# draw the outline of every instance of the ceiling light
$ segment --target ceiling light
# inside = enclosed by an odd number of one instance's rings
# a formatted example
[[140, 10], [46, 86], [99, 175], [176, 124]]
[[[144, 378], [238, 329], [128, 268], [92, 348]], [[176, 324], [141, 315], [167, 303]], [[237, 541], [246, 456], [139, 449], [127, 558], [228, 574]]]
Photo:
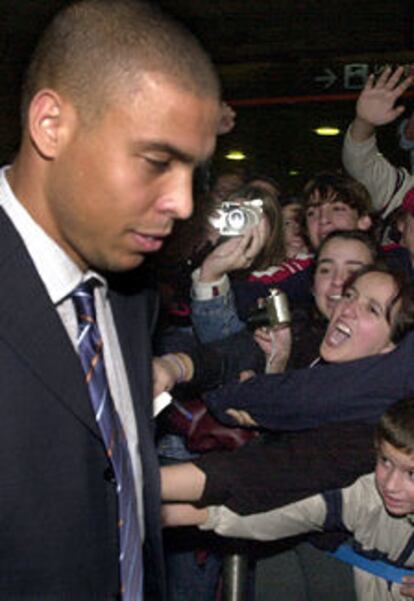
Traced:
[[335, 136], [340, 134], [340, 129], [336, 127], [325, 126], [321, 126], [313, 130], [317, 135], [324, 136]]
[[226, 156], [226, 159], [230, 160], [241, 161], [239, 160], [244, 160], [246, 159], [246, 155], [241, 151], [233, 150], [234, 151], [230, 151]]

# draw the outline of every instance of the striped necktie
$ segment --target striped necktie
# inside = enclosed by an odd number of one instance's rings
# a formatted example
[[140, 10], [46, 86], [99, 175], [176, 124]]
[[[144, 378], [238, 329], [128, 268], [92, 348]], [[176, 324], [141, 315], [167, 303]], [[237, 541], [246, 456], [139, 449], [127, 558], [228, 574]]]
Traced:
[[127, 601], [143, 601], [143, 581], [142, 544], [139, 527], [136, 498], [131, 460], [123, 427], [110, 394], [103, 357], [103, 345], [96, 319], [93, 290], [98, 281], [91, 279], [82, 283], [73, 291], [72, 296], [78, 320], [78, 336], [77, 341], [80, 359], [84, 372], [95, 417], [100, 429], [108, 458], [112, 465], [117, 485], [119, 538], [120, 552], [119, 556], [122, 600]]

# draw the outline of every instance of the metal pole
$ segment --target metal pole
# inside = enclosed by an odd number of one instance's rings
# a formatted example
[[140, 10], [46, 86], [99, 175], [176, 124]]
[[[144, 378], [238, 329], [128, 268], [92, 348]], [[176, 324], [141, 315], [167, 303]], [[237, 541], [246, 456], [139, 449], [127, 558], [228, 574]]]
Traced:
[[247, 554], [232, 553], [225, 556], [223, 566], [223, 601], [245, 601], [247, 588], [248, 566], [248, 561]]

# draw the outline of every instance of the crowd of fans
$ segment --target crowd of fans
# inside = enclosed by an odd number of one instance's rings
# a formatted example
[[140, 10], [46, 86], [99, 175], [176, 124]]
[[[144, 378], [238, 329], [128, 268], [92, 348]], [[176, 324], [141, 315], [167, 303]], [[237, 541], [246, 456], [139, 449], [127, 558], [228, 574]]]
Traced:
[[[209, 167], [217, 138], [235, 126], [235, 111], [223, 102], [217, 72], [195, 37], [151, 3], [126, 0], [78, 0], [58, 12], [41, 37], [28, 66], [22, 89], [20, 146], [11, 163], [0, 169], [0, 252], [2, 256], [1, 404], [2, 451], [0, 599], [12, 600], [239, 601], [278, 599], [387, 601], [414, 596], [414, 370], [414, 281], [414, 175], [392, 165], [377, 150], [375, 128], [392, 122], [405, 111], [399, 100], [414, 78], [391, 68], [367, 80], [345, 139], [340, 170], [313, 174], [300, 195], [292, 197], [268, 173], [220, 173], [210, 190]], [[265, 555], [282, 576], [264, 584], [262, 568]], [[400, 129], [401, 142], [408, 149], [414, 126], [410, 118]], [[229, 559], [238, 565], [238, 593], [231, 586]], [[304, 590], [286, 593], [283, 586], [301, 582]], [[326, 575], [318, 584], [311, 575]]]
[[[307, 182], [301, 196], [288, 196], [271, 176], [234, 170], [218, 175], [209, 194], [208, 209], [190, 225], [199, 233], [191, 239], [191, 251], [170, 261], [168, 273], [155, 266], [162, 283], [165, 318], [156, 342], [159, 356], [153, 361], [156, 391], [172, 391], [175, 400], [159, 419], [159, 446], [167, 525], [205, 524], [197, 508], [220, 505], [236, 514], [235, 527], [222, 527], [210, 517], [209, 526], [222, 534], [246, 536], [243, 521], [237, 522], [238, 515], [251, 515], [254, 523], [259, 512], [266, 512], [313, 495], [347, 487], [379, 464], [372, 441], [377, 420], [392, 403], [414, 395], [414, 377], [409, 373], [413, 354], [414, 300], [412, 284], [414, 260], [414, 177], [406, 168], [393, 166], [378, 150], [374, 128], [393, 122], [405, 110], [397, 102], [412, 82], [412, 76], [404, 78], [402, 69], [385, 69], [376, 81], [371, 76], [357, 101], [355, 117], [344, 138], [342, 167], [336, 171], [318, 173]], [[220, 599], [220, 561], [228, 548], [223, 539], [184, 529], [181, 538], [175, 529], [166, 547], [171, 601]], [[253, 221], [241, 229], [229, 232], [217, 225], [217, 216], [237, 207], [253, 212]], [[378, 577], [356, 578], [358, 599], [389, 599], [387, 591]], [[351, 577], [351, 572], [337, 563], [328, 566], [333, 578], [307, 594], [306, 598], [331, 599], [335, 581]], [[243, 427], [255, 436], [243, 438], [229, 451], [222, 435], [213, 433], [215, 420], [222, 429]], [[191, 414], [189, 400], [201, 397], [212, 415], [208, 426]], [[213, 452], [195, 454], [194, 440], [203, 428], [211, 430]], [[377, 551], [396, 565], [407, 566], [412, 552], [399, 541], [399, 556]], [[371, 558], [377, 549], [373, 540], [365, 547], [356, 528], [353, 545]], [[188, 420], [188, 429], [176, 430], [174, 416], [178, 411]], [[396, 593], [414, 597], [410, 575]], [[321, 548], [337, 546], [344, 536], [319, 539]], [[198, 347], [201, 365], [195, 365], [185, 349]], [[335, 600], [355, 598], [347, 587], [335, 592]], [[257, 561], [264, 549], [249, 545], [248, 554]], [[411, 119], [401, 131], [408, 146]], [[249, 598], [254, 599], [254, 575], [250, 572]], [[211, 378], [197, 377], [204, 371], [221, 375]], [[275, 562], [283, 556], [280, 545], [276, 545]], [[252, 530], [250, 538], [266, 538]], [[259, 208], [249, 209], [259, 199]]]

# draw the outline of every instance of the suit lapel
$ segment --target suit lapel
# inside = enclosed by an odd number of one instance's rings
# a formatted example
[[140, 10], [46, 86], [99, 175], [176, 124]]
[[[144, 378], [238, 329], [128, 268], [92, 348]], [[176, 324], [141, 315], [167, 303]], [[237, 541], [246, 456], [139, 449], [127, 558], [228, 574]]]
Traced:
[[150, 373], [148, 363], [151, 352], [149, 341], [147, 309], [147, 300], [145, 294], [129, 296], [112, 290], [110, 294], [110, 299], [124, 361], [130, 386], [135, 411], [138, 417], [144, 417], [142, 411], [146, 411], [146, 421], [152, 418], [152, 403], [147, 403], [152, 399]]
[[0, 279], [1, 283], [0, 296], [0, 339], [9, 345], [20, 359], [55, 396], [57, 400], [65, 405], [69, 411], [84, 423], [96, 436], [101, 437], [94, 418], [80, 362], [58, 314], [42, 282], [39, 277], [22, 241], [4, 212], [0, 210]]

